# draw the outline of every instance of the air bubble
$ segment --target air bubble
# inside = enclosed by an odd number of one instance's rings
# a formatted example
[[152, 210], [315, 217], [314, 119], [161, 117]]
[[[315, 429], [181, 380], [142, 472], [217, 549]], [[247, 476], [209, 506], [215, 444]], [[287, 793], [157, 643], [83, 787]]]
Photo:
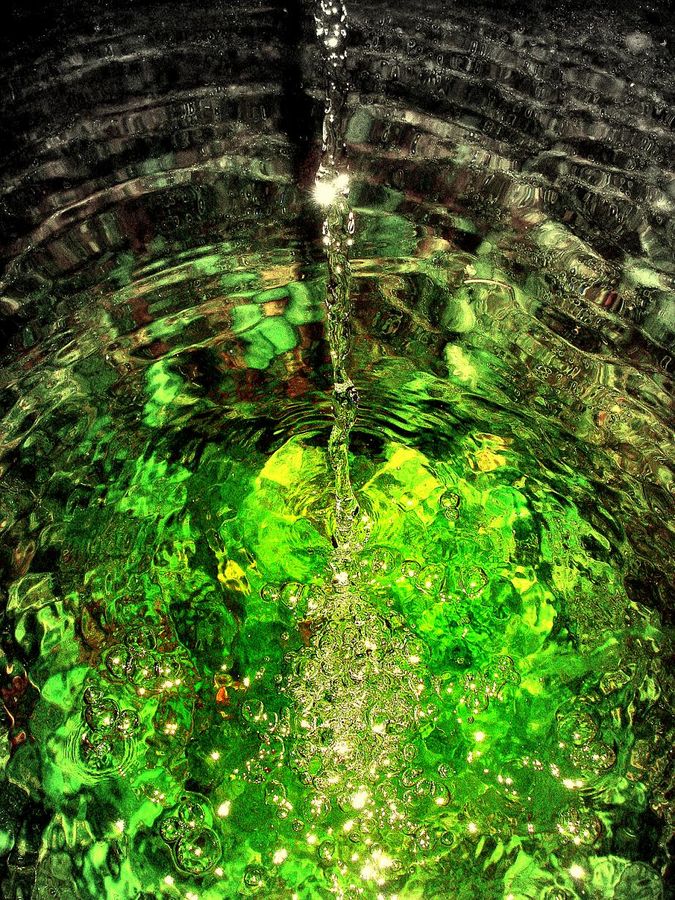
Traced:
[[123, 644], [119, 644], [112, 647], [105, 655], [105, 665], [111, 675], [118, 680], [126, 680], [130, 678], [133, 672], [135, 666], [135, 662], [132, 650]]
[[393, 551], [385, 547], [374, 547], [370, 559], [370, 566], [373, 573], [379, 576], [385, 576], [391, 574], [394, 570], [396, 566], [396, 556]]
[[586, 712], [574, 710], [570, 712], [563, 712], [558, 714], [557, 719], [557, 728], [560, 739], [565, 742], [579, 747], [588, 743], [594, 739], [598, 730], [597, 726], [592, 716]]
[[179, 819], [189, 827], [193, 828], [205, 821], [205, 812], [201, 801], [195, 798], [185, 798], [178, 806], [177, 814]]
[[241, 709], [242, 718], [251, 725], [259, 729], [266, 727], [266, 717], [264, 704], [258, 700], [250, 700], [243, 703]]
[[247, 866], [244, 872], [243, 879], [245, 886], [251, 889], [261, 889], [265, 887], [266, 883], [266, 874], [265, 869], [261, 866], [255, 864]]
[[418, 562], [414, 560], [405, 560], [402, 565], [401, 570], [403, 577], [411, 580], [417, 578], [422, 568]]
[[470, 597], [476, 597], [480, 595], [488, 584], [489, 579], [485, 571], [481, 568], [477, 566], [470, 566], [465, 570], [461, 572], [460, 579], [462, 590]]
[[281, 593], [281, 586], [273, 583], [269, 583], [262, 586], [260, 593], [261, 599], [267, 602], [274, 603], [279, 600]]
[[559, 833], [573, 844], [589, 846], [594, 844], [602, 834], [602, 823], [594, 814], [585, 809], [577, 809], [571, 808], [562, 812], [557, 819], [557, 829]]
[[281, 589], [279, 595], [279, 599], [281, 603], [291, 610], [295, 610], [301, 605], [306, 598], [308, 591], [308, 586], [295, 582], [287, 582]]
[[436, 595], [440, 593], [445, 576], [445, 571], [443, 567], [439, 565], [429, 565], [422, 568], [417, 577], [415, 583], [417, 588], [422, 592]]
[[460, 496], [453, 492], [446, 492], [441, 497], [439, 503], [444, 517], [449, 521], [455, 521], [459, 518], [460, 508]]
[[109, 734], [115, 729], [119, 713], [119, 706], [111, 699], [107, 698], [98, 700], [86, 706], [84, 716], [86, 722], [91, 729], [102, 734]]
[[330, 841], [323, 841], [319, 846], [317, 853], [320, 859], [325, 863], [330, 863], [334, 860], [336, 848], [334, 842]]
[[179, 838], [174, 850], [176, 864], [179, 869], [193, 876], [200, 876], [205, 874], [216, 866], [221, 856], [221, 848], [220, 841], [216, 833], [207, 826], [194, 833]]

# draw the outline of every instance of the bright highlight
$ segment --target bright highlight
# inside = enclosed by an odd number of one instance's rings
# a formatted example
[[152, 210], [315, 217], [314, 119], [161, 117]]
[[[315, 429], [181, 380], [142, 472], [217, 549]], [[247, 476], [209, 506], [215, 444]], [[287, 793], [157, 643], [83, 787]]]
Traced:
[[321, 180], [317, 180], [313, 189], [314, 200], [322, 207], [330, 207], [337, 199], [340, 194], [346, 194], [349, 188], [349, 178], [345, 173], [339, 175], [331, 181]]

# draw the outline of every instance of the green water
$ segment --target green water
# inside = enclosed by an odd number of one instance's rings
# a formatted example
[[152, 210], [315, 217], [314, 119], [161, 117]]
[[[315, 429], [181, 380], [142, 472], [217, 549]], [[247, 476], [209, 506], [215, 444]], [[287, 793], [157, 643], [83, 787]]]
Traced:
[[657, 694], [659, 628], [652, 615], [625, 595], [621, 566], [609, 562], [609, 541], [583, 518], [575, 501], [557, 494], [528, 459], [494, 435], [476, 432], [459, 439], [452, 457], [434, 458], [389, 441], [377, 460], [353, 459], [364, 522], [372, 525], [364, 552], [352, 560], [348, 586], [330, 582], [324, 522], [332, 488], [326, 450], [303, 440], [290, 440], [268, 458], [240, 458], [211, 443], [198, 461], [168, 461], [152, 450], [122, 461], [118, 477], [86, 510], [71, 509], [64, 526], [69, 555], [87, 570], [80, 590], [56, 599], [49, 576], [28, 575], [15, 584], [9, 601], [18, 641], [40, 640], [40, 657], [29, 674], [40, 694], [30, 725], [33, 742], [20, 748], [7, 767], [14, 782], [31, 785], [38, 776], [52, 812], [43, 876], [69, 883], [79, 869], [75, 896], [240, 896], [446, 896], [585, 896], [586, 882], [607, 897], [611, 887], [643, 884], [644, 896], [658, 896], [658, 877], [645, 867], [597, 850], [617, 828], [628, 830], [647, 808], [649, 762], [656, 736], [633, 730], [634, 716]]
[[[548, 898], [661, 898], [665, 891], [660, 872], [672, 828], [667, 760], [672, 747], [671, 686], [665, 662], [672, 638], [660, 614], [664, 580], [672, 573], [672, 491], [663, 381], [647, 350], [623, 361], [621, 326], [589, 303], [606, 283], [601, 261], [561, 226], [516, 204], [510, 218], [478, 200], [448, 209], [428, 195], [414, 198], [361, 170], [355, 159], [349, 187], [326, 206], [320, 253], [288, 240], [288, 220], [317, 206], [272, 165], [231, 163], [204, 184], [225, 232], [194, 249], [192, 232], [213, 212], [196, 188], [190, 221], [171, 226], [173, 186], [166, 186], [165, 224], [144, 247], [105, 258], [52, 291], [52, 324], [25, 328], [22, 351], [5, 367], [2, 430], [2, 583], [6, 601], [0, 645], [8, 739], [1, 748], [0, 850], [9, 855], [5, 896], [19, 896], [23, 868], [35, 867], [35, 898], [237, 898]], [[331, 184], [341, 173], [338, 132], [328, 132], [320, 180]], [[359, 111], [345, 125], [352, 138], [364, 120]], [[242, 221], [235, 197], [253, 205]]]
[[[499, 347], [546, 338], [528, 311], [537, 303], [491, 258], [447, 250], [415, 258], [401, 219], [357, 207], [353, 261], [357, 328], [352, 363], [363, 402], [348, 458], [358, 511], [350, 555], [335, 566], [333, 468], [329, 459], [330, 404], [326, 389], [298, 385], [309, 373], [297, 349], [323, 318], [323, 278], [269, 287], [259, 272], [218, 273], [231, 247], [198, 263], [217, 282], [246, 284], [245, 297], [172, 311], [101, 352], [94, 346], [58, 350], [22, 375], [23, 399], [5, 419], [19, 440], [21, 465], [6, 469], [4, 527], [17, 538], [8, 588], [4, 666], [14, 679], [3, 695], [14, 720], [4, 758], [9, 798], [37, 797], [47, 814], [34, 897], [130, 897], [659, 897], [663, 888], [657, 871], [640, 860], [645, 831], [657, 841], [667, 804], [662, 764], [669, 744], [664, 708], [663, 631], [657, 614], [635, 596], [642, 567], [618, 517], [603, 507], [601, 478], [627, 512], [649, 517], [643, 500], [618, 490], [628, 475], [601, 444], [597, 415], [570, 410], [576, 435], [536, 407], [553, 394], [550, 376], [524, 375], [518, 390], [534, 392], [508, 407], [505, 397], [517, 382], [500, 364]], [[126, 287], [111, 286], [104, 306], [84, 312], [87, 333], [102, 334], [142, 290], [143, 265]], [[3, 845], [21, 848], [21, 819], [4, 816]], [[121, 362], [161, 341], [162, 351], [129, 374]], [[30, 471], [38, 472], [39, 502], [20, 487]], [[552, 350], [542, 363], [552, 373], [568, 364]], [[442, 322], [467, 318], [475, 318], [466, 332], [452, 331]], [[210, 320], [213, 339], [189, 329]], [[429, 297], [437, 310], [424, 324]], [[395, 336], [406, 327], [403, 353]]]

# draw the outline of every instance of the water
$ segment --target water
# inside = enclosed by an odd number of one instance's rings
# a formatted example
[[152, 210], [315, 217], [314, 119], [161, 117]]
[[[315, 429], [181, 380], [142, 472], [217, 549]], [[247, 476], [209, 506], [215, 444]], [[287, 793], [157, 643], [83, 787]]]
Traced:
[[[649, 92], [661, 91], [659, 30], [629, 19], [615, 40], [636, 83], [630, 89], [603, 28], [587, 38], [535, 21], [501, 31], [487, 10], [440, 25], [412, 3], [398, 13], [351, 6], [345, 63], [353, 88], [321, 153], [325, 69], [319, 56], [286, 70], [278, 44], [292, 31], [279, 10], [184, 12], [149, 28], [102, 18], [79, 42], [61, 35], [70, 52], [60, 71], [41, 45], [33, 77], [12, 75], [19, 109], [33, 109], [21, 140], [41, 141], [29, 180], [5, 178], [5, 232], [17, 235], [4, 281], [0, 517], [2, 532], [2, 697], [7, 716], [0, 791], [0, 894], [5, 897], [143, 897], [656, 898], [668, 896], [672, 729], [668, 587], [672, 582], [672, 496], [668, 293], [672, 288], [662, 171], [671, 137], [655, 96], [644, 150], [632, 141], [623, 95], [646, 97], [629, 47], [652, 40]], [[544, 128], [546, 103], [569, 103], [547, 73], [551, 52], [580, 91], [604, 91], [604, 116], [562, 116]], [[506, 89], [489, 91], [489, 79], [527, 91], [527, 73], [536, 82], [526, 116]], [[589, 86], [590, 48], [600, 43], [607, 61]], [[478, 107], [457, 113], [452, 104], [470, 102], [474, 73], [482, 85]], [[348, 175], [323, 207], [315, 176], [321, 185]], [[283, 92], [270, 83], [270, 59], [279, 62]], [[39, 205], [29, 203], [32, 182], [49, 188]], [[303, 40], [316, 47], [315, 22], [307, 18]], [[73, 85], [85, 103], [73, 119]], [[170, 63], [177, 83], [161, 87]], [[41, 96], [53, 107], [39, 119]]]
[[351, 348], [351, 326], [352, 312], [350, 300], [351, 274], [349, 247], [353, 244], [354, 216], [348, 205], [349, 177], [347, 173], [344, 134], [345, 114], [344, 109], [349, 85], [346, 69], [347, 10], [343, 3], [332, 6], [332, 0], [326, 0], [317, 5], [316, 30], [320, 44], [326, 84], [322, 142], [322, 157], [314, 190], [315, 199], [327, 209], [322, 228], [322, 240], [326, 254], [327, 273], [326, 296], [326, 332], [333, 368], [333, 423], [328, 443], [328, 456], [335, 479], [336, 501], [333, 539], [337, 550], [334, 568], [340, 572], [348, 560], [352, 549], [354, 520], [358, 514], [358, 506], [351, 483], [349, 468], [349, 439], [357, 414], [358, 394], [347, 369], [347, 361]]

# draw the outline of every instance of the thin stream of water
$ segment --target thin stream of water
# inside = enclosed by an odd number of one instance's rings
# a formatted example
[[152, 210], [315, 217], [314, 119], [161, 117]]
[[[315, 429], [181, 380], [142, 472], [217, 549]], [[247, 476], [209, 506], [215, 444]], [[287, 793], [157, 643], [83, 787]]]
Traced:
[[349, 185], [344, 148], [344, 110], [347, 85], [346, 62], [347, 12], [344, 3], [319, 0], [317, 8], [316, 31], [320, 43], [326, 82], [326, 90], [323, 126], [322, 156], [315, 188], [316, 198], [327, 208], [322, 230], [328, 270], [326, 299], [327, 317], [327, 333], [333, 369], [333, 408], [334, 420], [329, 439], [329, 457], [335, 476], [336, 492], [334, 536], [339, 559], [337, 569], [343, 569], [343, 556], [350, 551], [354, 521], [359, 511], [349, 472], [349, 437], [357, 416], [358, 394], [347, 368], [351, 334], [351, 308], [350, 295], [351, 273], [349, 250], [354, 232], [354, 217], [348, 203]]

